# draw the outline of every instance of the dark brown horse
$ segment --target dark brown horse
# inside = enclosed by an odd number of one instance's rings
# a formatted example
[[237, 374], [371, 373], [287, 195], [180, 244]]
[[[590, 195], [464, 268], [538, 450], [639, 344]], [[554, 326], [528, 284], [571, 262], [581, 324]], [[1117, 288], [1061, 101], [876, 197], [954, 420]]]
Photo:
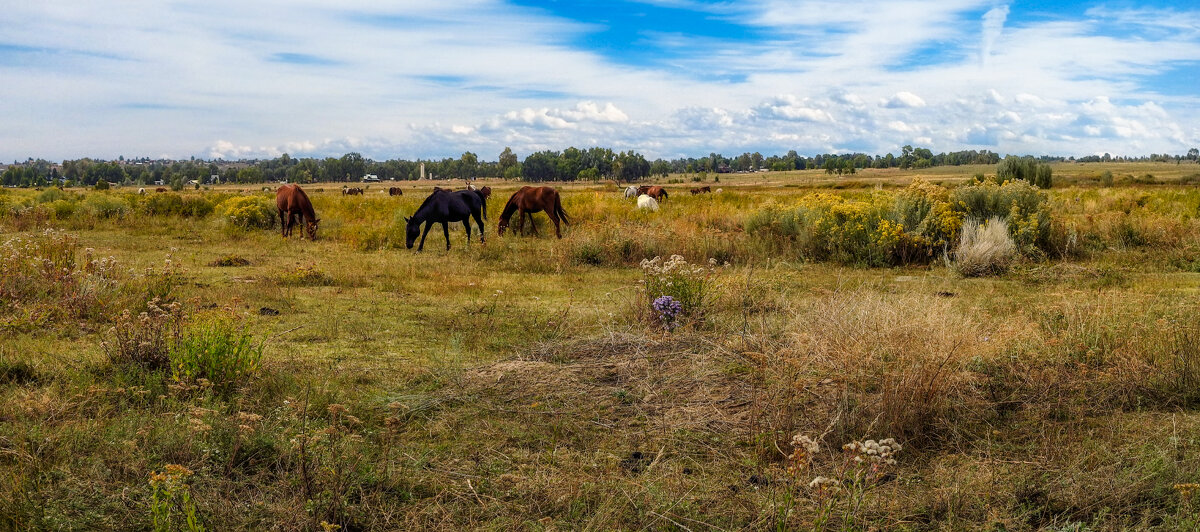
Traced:
[[551, 187], [536, 187], [524, 186], [511, 196], [501, 214], [497, 233], [503, 235], [514, 212], [518, 212], [517, 229], [523, 236], [524, 216], [528, 213], [533, 233], [538, 234], [532, 217], [533, 213], [544, 211], [555, 225], [557, 238], [561, 239], [560, 220], [564, 223], [569, 223], [568, 217], [561, 205], [561, 200], [558, 191]]
[[667, 199], [668, 195], [667, 191], [661, 186], [642, 185], [638, 187], [638, 195], [645, 194], [657, 199], [655, 200], [661, 202], [666, 199]]
[[286, 238], [291, 234], [293, 227], [297, 221], [303, 221], [309, 238], [314, 241], [320, 220], [316, 216], [311, 202], [305, 192], [298, 185], [285, 185], [276, 190], [276, 201], [282, 228], [282, 236]]
[[711, 186], [702, 186], [704, 187], [694, 188], [690, 190], [691, 194], [694, 195], [705, 193], [711, 193]]
[[388, 191], [389, 195], [392, 196], [399, 196], [403, 195], [403, 193], [400, 187], [390, 187]]

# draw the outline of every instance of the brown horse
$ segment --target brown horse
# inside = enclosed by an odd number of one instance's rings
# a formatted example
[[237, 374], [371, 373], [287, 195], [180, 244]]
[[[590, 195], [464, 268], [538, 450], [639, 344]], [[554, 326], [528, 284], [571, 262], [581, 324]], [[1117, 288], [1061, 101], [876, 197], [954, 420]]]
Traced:
[[536, 187], [524, 186], [511, 196], [501, 214], [498, 229], [498, 234], [503, 235], [514, 212], [518, 212], [517, 229], [523, 236], [524, 217], [528, 213], [533, 233], [538, 234], [532, 217], [533, 213], [544, 211], [555, 225], [557, 238], [561, 239], [560, 222], [569, 223], [567, 213], [562, 209], [559, 192], [551, 187]]
[[282, 236], [286, 238], [291, 234], [293, 227], [297, 221], [304, 221], [309, 239], [315, 240], [319, 222], [312, 205], [306, 193], [297, 185], [285, 185], [276, 190], [276, 201], [282, 228]]
[[390, 187], [388, 191], [389, 195], [392, 196], [401, 196], [404, 194], [403, 193], [400, 187]]
[[694, 195], [705, 193], [711, 193], [711, 186], [702, 186], [704, 187], [694, 188], [690, 190], [691, 194]]
[[361, 188], [355, 187], [353, 188], [345, 188], [341, 191], [343, 195], [362, 195], [365, 191]]
[[667, 191], [661, 186], [642, 185], [638, 187], [638, 195], [645, 194], [657, 199], [655, 200], [661, 202], [666, 199], [667, 199], [668, 195]]

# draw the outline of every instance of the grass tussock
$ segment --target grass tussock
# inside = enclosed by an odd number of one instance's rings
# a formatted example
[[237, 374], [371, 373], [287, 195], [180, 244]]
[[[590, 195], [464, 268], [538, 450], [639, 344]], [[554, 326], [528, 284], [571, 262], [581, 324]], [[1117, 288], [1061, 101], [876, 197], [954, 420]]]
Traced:
[[1007, 230], [1007, 219], [998, 217], [994, 217], [981, 223], [974, 219], [969, 219], [964, 223], [959, 242], [955, 252], [953, 265], [956, 272], [965, 277], [978, 277], [992, 275], [1002, 275], [1008, 271], [1018, 256], [1016, 243]]

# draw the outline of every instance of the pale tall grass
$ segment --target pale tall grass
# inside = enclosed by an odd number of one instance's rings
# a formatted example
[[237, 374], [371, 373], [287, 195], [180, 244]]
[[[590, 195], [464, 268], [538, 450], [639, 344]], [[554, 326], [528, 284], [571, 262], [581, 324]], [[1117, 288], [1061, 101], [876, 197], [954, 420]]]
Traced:
[[982, 223], [975, 219], [969, 219], [964, 222], [958, 245], [955, 252], [954, 269], [965, 277], [975, 277], [1004, 274], [1008, 271], [1017, 258], [1018, 249], [1015, 242], [1009, 233], [1007, 218], [993, 217]]

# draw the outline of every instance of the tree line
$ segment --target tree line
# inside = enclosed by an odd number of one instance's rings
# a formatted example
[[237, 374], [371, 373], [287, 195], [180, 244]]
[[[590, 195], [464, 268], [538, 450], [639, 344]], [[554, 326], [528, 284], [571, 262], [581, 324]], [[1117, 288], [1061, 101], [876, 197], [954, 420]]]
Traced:
[[[930, 149], [905, 145], [900, 154], [870, 155], [863, 153], [800, 155], [794, 150], [781, 155], [765, 156], [757, 151], [729, 157], [714, 152], [705, 157], [650, 161], [635, 151], [619, 151], [598, 147], [582, 149], [573, 147], [560, 151], [545, 150], [529, 154], [523, 161], [507, 146], [495, 161], [483, 161], [474, 153], [467, 151], [457, 158], [374, 161], [354, 152], [338, 157], [314, 158], [294, 158], [287, 154], [274, 158], [236, 161], [191, 159], [182, 161], [120, 158], [112, 162], [87, 158], [63, 161], [60, 165], [41, 159], [13, 163], [0, 174], [0, 186], [43, 186], [53, 183], [66, 182], [91, 186], [100, 181], [129, 185], [163, 184], [178, 189], [187, 184], [236, 183], [248, 184], [285, 181], [295, 183], [332, 182], [357, 182], [370, 173], [383, 180], [413, 180], [422, 177], [422, 165], [425, 178], [456, 180], [493, 177], [534, 182], [613, 179], [622, 182], [638, 181], [650, 176], [686, 174], [823, 169], [830, 174], [853, 174], [864, 168], [920, 168], [977, 164], [999, 164], [1002, 158], [995, 152], [970, 150], [935, 154]], [[1038, 162], [1076, 161], [1080, 162], [1197, 161], [1200, 154], [1194, 147], [1185, 155], [1154, 154], [1138, 158], [1103, 156], [1036, 158]]]

